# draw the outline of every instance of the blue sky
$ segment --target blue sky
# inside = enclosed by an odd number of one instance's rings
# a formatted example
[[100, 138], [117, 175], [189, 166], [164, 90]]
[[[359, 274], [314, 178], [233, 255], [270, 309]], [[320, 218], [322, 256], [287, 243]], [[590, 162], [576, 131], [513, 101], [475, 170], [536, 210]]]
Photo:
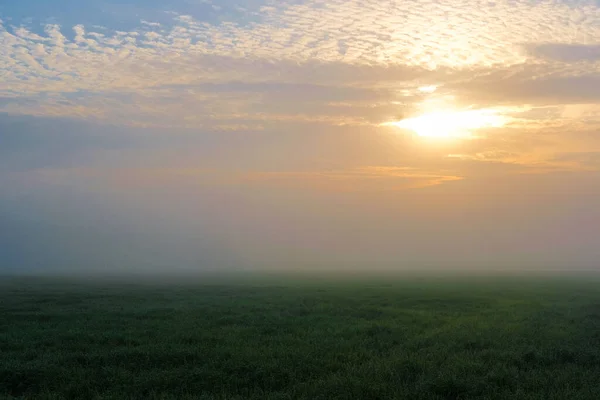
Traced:
[[84, 260], [94, 258], [89, 269], [150, 268], [301, 268], [442, 268], [592, 268], [600, 255], [593, 239], [600, 235], [596, 202], [600, 192], [600, 4], [596, 1], [388, 1], [373, 0], [229, 1], [31, 1], [0, 3], [0, 223], [0, 235], [10, 244], [1, 268], [84, 270]]
[[110, 30], [129, 30], [137, 28], [145, 21], [153, 23], [159, 23], [169, 26], [173, 25], [173, 14], [188, 15], [199, 21], [214, 23], [225, 21], [235, 21], [239, 23], [247, 23], [253, 20], [251, 13], [256, 12], [263, 3], [262, 1], [221, 1], [214, 3], [208, 0], [178, 0], [166, 2], [154, 0], [140, 1], [127, 1], [107, 0], [97, 1], [59, 0], [50, 2], [42, 0], [26, 0], [15, 2], [6, 2], [0, 5], [0, 16], [14, 26], [26, 26], [38, 33], [43, 32], [43, 27], [49, 23], [69, 27], [81, 24], [91, 27], [101, 27]]

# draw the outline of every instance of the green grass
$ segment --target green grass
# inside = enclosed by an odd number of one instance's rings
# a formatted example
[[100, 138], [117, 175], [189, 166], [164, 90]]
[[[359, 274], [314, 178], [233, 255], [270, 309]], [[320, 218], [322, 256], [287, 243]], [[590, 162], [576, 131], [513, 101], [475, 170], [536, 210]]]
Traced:
[[422, 399], [600, 399], [600, 282], [555, 277], [452, 280], [419, 279], [330, 282], [256, 281], [252, 283], [216, 282], [201, 284], [143, 284], [64, 282], [39, 279], [6, 279], [0, 283], [0, 398], [49, 399]]

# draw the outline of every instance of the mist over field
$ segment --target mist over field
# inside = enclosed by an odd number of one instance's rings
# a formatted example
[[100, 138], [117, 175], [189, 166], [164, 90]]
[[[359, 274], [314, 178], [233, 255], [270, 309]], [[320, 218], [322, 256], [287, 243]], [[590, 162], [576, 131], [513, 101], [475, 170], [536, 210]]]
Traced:
[[[334, 187], [341, 179], [330, 178], [331, 185], [305, 183], [286, 175], [263, 179], [234, 172], [223, 174], [184, 165], [212, 161], [227, 147], [233, 154], [229, 163], [239, 165], [257, 163], [264, 149], [246, 146], [249, 140], [283, 145], [290, 139], [286, 131], [269, 140], [260, 132], [250, 139], [247, 134], [221, 133], [207, 145], [203, 135], [171, 134], [168, 141], [159, 133], [124, 130], [113, 126], [70, 122], [57, 119], [33, 119], [1, 116], [0, 233], [2, 244], [1, 272], [152, 273], [246, 270], [313, 271], [323, 270], [394, 271], [470, 270], [491, 271], [595, 270], [600, 256], [597, 239], [600, 235], [597, 172], [579, 173], [529, 174], [459, 181], [426, 187], [401, 190], [388, 190], [384, 187], [362, 188], [362, 181], [350, 181], [347, 188]], [[328, 136], [307, 131], [305, 137], [323, 152], [330, 145]], [[342, 144], [362, 137], [358, 135], [339, 136], [341, 152], [354, 153]], [[290, 158], [301, 157], [296, 153], [315, 151], [300, 147]], [[169, 166], [183, 164], [178, 171]]]

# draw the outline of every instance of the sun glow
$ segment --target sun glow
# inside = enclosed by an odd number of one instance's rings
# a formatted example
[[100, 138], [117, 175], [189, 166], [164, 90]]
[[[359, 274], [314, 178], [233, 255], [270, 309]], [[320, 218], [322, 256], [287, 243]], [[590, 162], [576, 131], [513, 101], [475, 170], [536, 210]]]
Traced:
[[453, 111], [449, 110], [433, 112], [421, 115], [416, 117], [388, 123], [383, 125], [394, 126], [412, 131], [420, 137], [440, 139], [463, 138], [470, 138], [474, 137], [473, 131], [485, 128], [496, 128], [504, 126], [508, 120], [506, 116], [498, 115], [498, 110], [488, 109]]

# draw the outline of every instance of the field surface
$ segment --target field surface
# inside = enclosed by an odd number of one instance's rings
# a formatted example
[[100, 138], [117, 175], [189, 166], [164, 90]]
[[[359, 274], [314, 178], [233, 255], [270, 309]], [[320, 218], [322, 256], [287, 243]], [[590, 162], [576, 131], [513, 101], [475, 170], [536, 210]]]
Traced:
[[301, 279], [172, 283], [79, 282], [44, 279], [3, 279], [0, 283], [0, 399], [409, 399], [413, 400], [460, 399], [600, 399], [600, 283], [599, 279], [541, 278], [452, 279], [410, 278], [333, 281]]

